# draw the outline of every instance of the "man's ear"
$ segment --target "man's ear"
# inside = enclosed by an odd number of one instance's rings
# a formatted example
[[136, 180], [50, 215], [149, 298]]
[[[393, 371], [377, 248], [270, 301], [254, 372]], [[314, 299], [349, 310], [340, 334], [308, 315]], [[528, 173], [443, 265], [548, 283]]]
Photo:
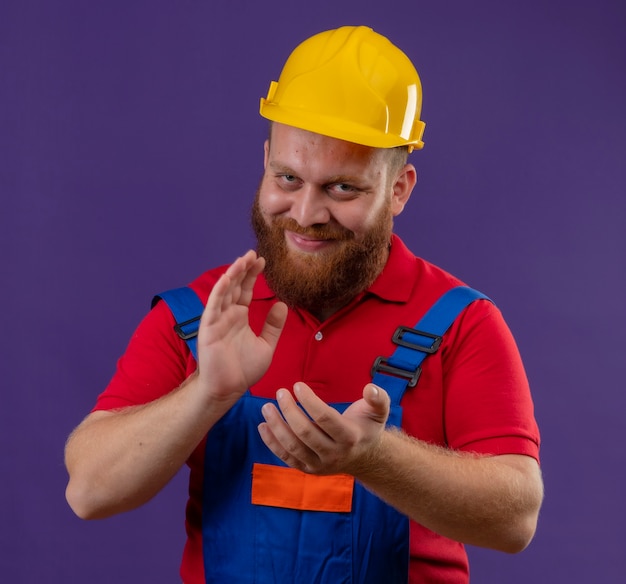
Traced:
[[392, 187], [392, 197], [391, 206], [392, 214], [394, 217], [400, 214], [403, 210], [410, 197], [417, 180], [417, 173], [415, 167], [411, 164], [406, 164], [399, 173]]
[[264, 170], [267, 166], [269, 153], [269, 140], [265, 140], [264, 145]]

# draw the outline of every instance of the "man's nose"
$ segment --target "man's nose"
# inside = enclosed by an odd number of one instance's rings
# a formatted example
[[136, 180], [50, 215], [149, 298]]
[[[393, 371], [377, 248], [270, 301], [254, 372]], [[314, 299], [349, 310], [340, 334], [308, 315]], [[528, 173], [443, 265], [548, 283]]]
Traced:
[[316, 224], [325, 224], [329, 222], [330, 218], [330, 213], [327, 204], [327, 198], [326, 194], [312, 186], [305, 186], [295, 194], [290, 211], [290, 215], [301, 227], [309, 227]]

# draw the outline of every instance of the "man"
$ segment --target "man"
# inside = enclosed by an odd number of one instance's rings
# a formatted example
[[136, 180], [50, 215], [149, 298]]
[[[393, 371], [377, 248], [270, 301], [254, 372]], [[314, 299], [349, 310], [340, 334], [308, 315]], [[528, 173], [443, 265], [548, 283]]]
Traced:
[[[463, 542], [518, 553], [533, 538], [542, 497], [542, 483], [537, 461], [539, 438], [526, 377], [515, 344], [497, 308], [479, 294], [443, 330], [428, 337], [412, 328], [444, 293], [463, 285], [459, 280], [411, 254], [392, 230], [393, 218], [402, 212], [416, 182], [416, 169], [406, 161], [408, 152], [422, 146], [421, 89], [417, 73], [407, 57], [386, 39], [366, 27], [345, 27], [309, 38], [293, 52], [260, 109], [272, 122], [264, 153], [265, 169], [251, 215], [259, 246], [230, 265], [207, 272], [191, 284], [202, 311], [194, 358], [166, 302], [158, 302], [135, 333], [114, 377], [93, 410], [68, 439], [65, 459], [70, 476], [66, 497], [78, 516], [94, 519], [133, 509], [154, 497], [186, 461], [191, 468], [186, 547], [180, 574], [185, 582], [468, 582], [468, 568]], [[388, 366], [398, 344], [412, 355], [430, 353], [420, 366]]]

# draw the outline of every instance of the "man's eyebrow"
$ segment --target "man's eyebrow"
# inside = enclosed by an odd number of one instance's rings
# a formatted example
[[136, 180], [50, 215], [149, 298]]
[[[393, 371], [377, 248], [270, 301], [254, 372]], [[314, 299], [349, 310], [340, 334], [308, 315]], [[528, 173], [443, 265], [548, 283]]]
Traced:
[[279, 162], [271, 161], [267, 164], [273, 171], [296, 175], [297, 173], [291, 168], [286, 165]]
[[363, 182], [363, 179], [355, 176], [349, 175], [336, 175], [331, 177], [325, 182], [328, 184], [338, 184], [342, 183], [353, 184], [358, 184]]

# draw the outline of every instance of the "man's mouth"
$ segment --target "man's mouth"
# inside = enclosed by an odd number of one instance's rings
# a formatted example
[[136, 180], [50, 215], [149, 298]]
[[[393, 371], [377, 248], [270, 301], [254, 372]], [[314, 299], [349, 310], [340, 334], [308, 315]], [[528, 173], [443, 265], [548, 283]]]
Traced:
[[288, 247], [304, 253], [314, 253], [323, 251], [336, 244], [337, 240], [333, 238], [321, 238], [317, 236], [309, 234], [298, 233], [286, 229], [284, 232]]

